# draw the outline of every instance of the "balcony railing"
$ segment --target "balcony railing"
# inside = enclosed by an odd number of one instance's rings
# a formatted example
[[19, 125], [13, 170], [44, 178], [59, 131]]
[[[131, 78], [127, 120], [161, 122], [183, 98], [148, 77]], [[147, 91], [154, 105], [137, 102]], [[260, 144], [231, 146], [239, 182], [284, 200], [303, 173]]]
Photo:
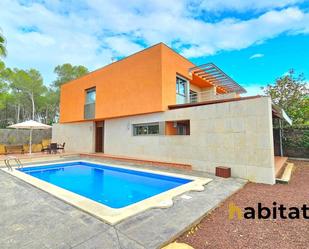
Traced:
[[189, 100], [188, 102], [190, 103], [194, 103], [206, 101], [217, 100], [233, 98], [237, 97], [237, 94], [233, 92], [234, 93], [218, 94], [214, 94], [213, 92], [207, 91], [202, 91], [204, 92], [200, 92], [190, 93]]
[[95, 117], [95, 103], [88, 103], [90, 104], [85, 104], [84, 107], [84, 119], [94, 119]]

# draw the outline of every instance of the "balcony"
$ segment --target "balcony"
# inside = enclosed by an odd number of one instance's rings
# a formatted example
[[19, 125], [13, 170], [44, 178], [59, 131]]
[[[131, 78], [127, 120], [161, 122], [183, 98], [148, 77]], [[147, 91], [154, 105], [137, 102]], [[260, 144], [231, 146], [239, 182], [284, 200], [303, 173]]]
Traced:
[[218, 100], [229, 99], [238, 97], [238, 94], [234, 92], [230, 93], [220, 94], [215, 94], [211, 91], [201, 91], [203, 92], [198, 92], [190, 93], [190, 97], [189, 97], [187, 102], [185, 103], [196, 103], [200, 102]]

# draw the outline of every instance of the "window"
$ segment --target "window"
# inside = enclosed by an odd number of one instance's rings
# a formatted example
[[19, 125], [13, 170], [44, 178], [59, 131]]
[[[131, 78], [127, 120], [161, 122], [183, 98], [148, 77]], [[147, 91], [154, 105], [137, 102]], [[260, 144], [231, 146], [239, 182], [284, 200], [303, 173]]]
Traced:
[[179, 120], [175, 121], [166, 121], [165, 124], [165, 135], [190, 135], [190, 120]]
[[90, 104], [95, 103], [96, 99], [96, 90], [95, 88], [91, 88], [91, 89], [86, 90], [86, 97], [85, 104]]
[[187, 93], [187, 80], [184, 79], [178, 76], [176, 78], [176, 94], [180, 95], [181, 96], [186, 97]]
[[91, 119], [95, 118], [95, 109], [96, 93], [96, 89], [94, 88], [89, 89], [85, 90], [85, 97], [84, 114], [84, 119]]
[[157, 122], [158, 123], [154, 123], [138, 124], [134, 124], [133, 127], [133, 134], [134, 136], [145, 135], [158, 135], [159, 133], [159, 123]]
[[194, 103], [198, 102], [198, 93], [196, 91], [190, 90], [190, 103]]

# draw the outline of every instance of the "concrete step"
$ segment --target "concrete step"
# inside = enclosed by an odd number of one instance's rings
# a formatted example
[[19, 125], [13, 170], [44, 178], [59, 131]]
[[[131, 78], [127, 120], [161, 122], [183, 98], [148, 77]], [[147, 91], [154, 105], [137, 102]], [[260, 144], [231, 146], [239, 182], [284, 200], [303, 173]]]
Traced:
[[276, 182], [279, 183], [289, 183], [294, 168], [294, 164], [292, 163], [287, 163], [281, 176], [277, 178], [276, 177]]

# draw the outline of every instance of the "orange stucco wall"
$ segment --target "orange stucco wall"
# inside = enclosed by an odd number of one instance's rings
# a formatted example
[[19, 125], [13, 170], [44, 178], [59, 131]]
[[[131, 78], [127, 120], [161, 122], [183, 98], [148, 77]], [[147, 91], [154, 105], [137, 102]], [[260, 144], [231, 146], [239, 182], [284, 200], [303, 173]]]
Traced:
[[195, 66], [195, 65], [168, 47], [164, 45], [162, 48], [162, 63], [163, 91], [162, 93], [163, 99], [162, 98], [164, 108], [167, 109], [169, 105], [176, 104], [176, 73], [184, 77], [190, 78], [189, 74], [188, 69]]
[[161, 42], [160, 43], [88, 74], [80, 78], [67, 83], [61, 87], [60, 106], [60, 123], [84, 121], [85, 90], [96, 86], [96, 101], [95, 120], [100, 120], [118, 117], [156, 112], [164, 111], [168, 109], [168, 105], [176, 104], [176, 75], [178, 74], [189, 79], [191, 85], [208, 87], [206, 80], [202, 85], [201, 79], [193, 78], [189, 75], [188, 68], [196, 66]]
[[162, 83], [161, 60], [161, 54], [162, 44], [158, 44], [150, 48], [137, 53], [122, 60], [109, 65], [68, 83], [64, 84], [61, 88], [60, 111], [60, 122], [76, 122], [84, 120], [85, 89], [96, 87], [96, 107], [95, 118], [97, 120], [137, 114], [163, 111], [162, 100]]

